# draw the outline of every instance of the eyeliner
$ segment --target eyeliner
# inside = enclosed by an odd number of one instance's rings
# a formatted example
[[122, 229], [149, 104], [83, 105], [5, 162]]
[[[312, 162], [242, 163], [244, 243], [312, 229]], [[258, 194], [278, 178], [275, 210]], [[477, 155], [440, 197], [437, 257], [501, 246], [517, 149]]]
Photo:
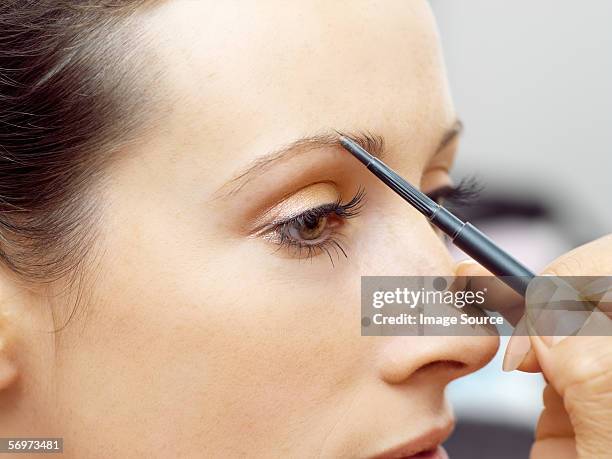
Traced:
[[483, 233], [474, 226], [468, 222], [464, 222], [448, 210], [430, 198], [399, 175], [383, 162], [369, 153], [355, 141], [346, 136], [340, 135], [340, 144], [370, 170], [377, 177], [416, 209], [428, 218], [430, 222], [449, 236], [454, 245], [462, 250], [518, 293], [524, 296], [530, 281], [535, 277], [534, 273], [502, 249]]

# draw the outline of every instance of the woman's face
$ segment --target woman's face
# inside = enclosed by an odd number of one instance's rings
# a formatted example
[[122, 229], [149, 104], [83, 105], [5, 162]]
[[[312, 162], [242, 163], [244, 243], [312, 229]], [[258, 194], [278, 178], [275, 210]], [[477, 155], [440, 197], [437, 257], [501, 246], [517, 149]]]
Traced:
[[[484, 366], [497, 348], [496, 337], [362, 337], [360, 325], [360, 275], [451, 275], [454, 267], [444, 244], [422, 216], [384, 186], [334, 141], [334, 130], [384, 137], [384, 161], [427, 193], [446, 185], [457, 142], [450, 134], [456, 126], [433, 19], [425, 1], [196, 2], [175, 0], [162, 3], [140, 20], [154, 35], [156, 62], [165, 71], [153, 93], [160, 95], [159, 128], [140, 143], [128, 145], [108, 170], [98, 196], [103, 204], [95, 261], [87, 266], [81, 304], [67, 327], [53, 336], [39, 330], [53, 327], [48, 308], [52, 307], [58, 328], [69, 317], [71, 301], [56, 298], [21, 309], [30, 324], [19, 348], [21, 387], [17, 432], [65, 437], [64, 451], [74, 457], [365, 457], [410, 441], [411, 454], [442, 442], [452, 427], [452, 417], [443, 395], [449, 381]], [[367, 193], [360, 206], [347, 205], [361, 188]], [[327, 217], [304, 211], [327, 205]]]

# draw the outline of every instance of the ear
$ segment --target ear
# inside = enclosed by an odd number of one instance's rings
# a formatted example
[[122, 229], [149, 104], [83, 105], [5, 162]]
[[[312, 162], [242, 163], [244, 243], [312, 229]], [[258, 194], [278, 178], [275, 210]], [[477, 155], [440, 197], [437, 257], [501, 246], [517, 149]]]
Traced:
[[6, 357], [0, 354], [0, 392], [9, 388], [17, 379], [18, 373], [17, 368], [13, 361]]
[[10, 387], [16, 380], [18, 376], [18, 370], [16, 362], [12, 354], [11, 350], [13, 347], [13, 336], [10, 317], [5, 310], [2, 310], [2, 305], [0, 302], [0, 393]]
[[18, 377], [19, 371], [17, 345], [17, 337], [19, 336], [20, 324], [18, 318], [23, 318], [23, 297], [15, 287], [17, 285], [10, 276], [6, 272], [4, 266], [0, 266], [0, 396], [14, 384]]
[[47, 367], [53, 364], [53, 358], [40, 357], [42, 352], [55, 352], [55, 335], [48, 332], [54, 330], [53, 319], [53, 312], [49, 305], [48, 298], [51, 293], [49, 283], [40, 286], [22, 279], [6, 268], [4, 264], [0, 262], [0, 400], [19, 385], [19, 380], [31, 375], [41, 375], [45, 372], [53, 369]]

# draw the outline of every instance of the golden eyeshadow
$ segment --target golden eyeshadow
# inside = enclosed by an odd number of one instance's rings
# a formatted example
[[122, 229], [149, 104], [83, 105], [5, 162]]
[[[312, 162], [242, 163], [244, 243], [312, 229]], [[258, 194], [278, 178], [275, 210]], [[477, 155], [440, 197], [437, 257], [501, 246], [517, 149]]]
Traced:
[[296, 216], [313, 208], [326, 204], [337, 202], [340, 198], [340, 194], [335, 184], [328, 182], [320, 182], [305, 187], [290, 195], [266, 210], [253, 221], [252, 227], [256, 230], [270, 224]]

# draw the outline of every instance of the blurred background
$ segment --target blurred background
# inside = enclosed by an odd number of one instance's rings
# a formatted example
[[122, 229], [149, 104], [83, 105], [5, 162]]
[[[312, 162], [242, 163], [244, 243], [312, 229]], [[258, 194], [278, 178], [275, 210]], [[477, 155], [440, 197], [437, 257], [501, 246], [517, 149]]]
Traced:
[[[482, 229], [511, 253], [537, 271], [568, 250], [612, 231], [612, 26], [612, 0], [579, 2], [568, 0], [429, 0], [438, 21], [454, 102], [465, 129], [454, 174], [456, 179], [474, 175], [484, 188], [475, 204], [461, 209], [461, 214]], [[541, 392], [544, 385], [541, 375], [502, 372], [501, 367], [506, 337], [496, 358], [482, 371], [454, 383], [448, 389], [459, 423], [446, 447], [452, 459], [483, 458], [528, 458], [533, 432], [541, 407]]]

